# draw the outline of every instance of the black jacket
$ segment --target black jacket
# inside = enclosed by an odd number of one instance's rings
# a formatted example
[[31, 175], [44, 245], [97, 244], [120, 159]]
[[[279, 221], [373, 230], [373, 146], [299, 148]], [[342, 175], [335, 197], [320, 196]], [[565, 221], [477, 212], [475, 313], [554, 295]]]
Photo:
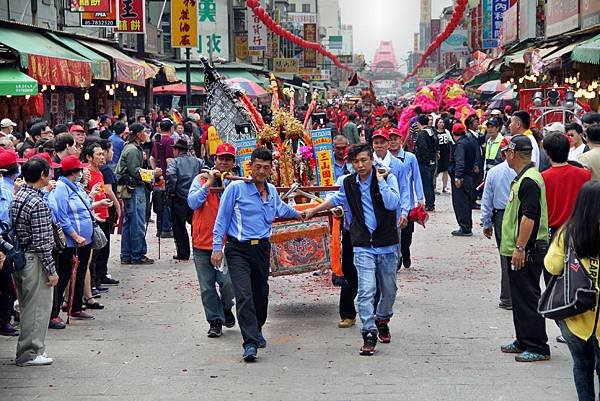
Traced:
[[433, 164], [437, 161], [437, 154], [439, 145], [439, 141], [436, 134], [434, 133], [432, 129], [427, 129], [425, 130], [420, 130], [417, 134], [415, 149], [415, 155], [419, 163], [428, 165]]
[[370, 191], [377, 223], [377, 227], [371, 235], [366, 225], [364, 217], [364, 211], [362, 205], [360, 188], [356, 180], [356, 173], [350, 175], [344, 179], [343, 183], [349, 207], [352, 214], [352, 220], [350, 226], [350, 232], [352, 245], [358, 247], [383, 247], [398, 244], [398, 238], [396, 226], [396, 211], [390, 211], [386, 209], [380, 192], [375, 170], [373, 168]]
[[455, 178], [459, 179], [468, 174], [473, 174], [474, 167], [477, 160], [477, 146], [474, 141], [470, 139], [467, 135], [462, 135], [456, 142], [454, 146], [452, 162], [449, 169], [450, 174]]

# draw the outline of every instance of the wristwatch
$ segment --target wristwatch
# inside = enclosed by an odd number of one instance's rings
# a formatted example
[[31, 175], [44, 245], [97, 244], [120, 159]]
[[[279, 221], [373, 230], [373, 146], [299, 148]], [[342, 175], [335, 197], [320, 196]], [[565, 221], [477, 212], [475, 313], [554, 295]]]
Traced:
[[516, 245], [515, 248], [515, 250], [522, 252], [525, 252], [525, 248], [524, 246]]

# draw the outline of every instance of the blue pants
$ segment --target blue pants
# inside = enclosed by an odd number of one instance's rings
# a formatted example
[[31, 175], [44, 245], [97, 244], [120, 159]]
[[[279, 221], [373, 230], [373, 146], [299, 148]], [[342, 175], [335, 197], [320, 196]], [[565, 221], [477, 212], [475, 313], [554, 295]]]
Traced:
[[[359, 252], [354, 254], [354, 263], [356, 267], [358, 275], [358, 294], [357, 301], [359, 314], [362, 324], [361, 333], [377, 331], [375, 320], [389, 320], [393, 315], [393, 307], [395, 300], [397, 289], [396, 281], [397, 261], [397, 252], [378, 255], [365, 252]], [[377, 313], [374, 312], [374, 297], [379, 285], [381, 295], [377, 307]]]
[[147, 246], [145, 236], [146, 197], [146, 191], [144, 187], [136, 187], [130, 199], [124, 199], [124, 217], [122, 229], [121, 248], [121, 260], [130, 261], [139, 261], [147, 252]]
[[[218, 320], [225, 322], [224, 310], [230, 310], [233, 306], [234, 291], [229, 274], [220, 271], [214, 268], [211, 262], [211, 251], [194, 249], [193, 252], [196, 270], [201, 292], [201, 298], [206, 318], [208, 322]], [[219, 293], [216, 289], [216, 284], [219, 284]]]

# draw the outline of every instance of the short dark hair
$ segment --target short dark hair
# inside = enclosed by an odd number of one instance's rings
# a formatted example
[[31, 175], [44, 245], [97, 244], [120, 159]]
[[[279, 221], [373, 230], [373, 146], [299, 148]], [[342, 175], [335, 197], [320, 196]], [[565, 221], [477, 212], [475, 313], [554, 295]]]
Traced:
[[68, 126], [64, 124], [59, 124], [55, 126], [54, 131], [54, 135], [56, 136], [59, 134], [63, 133], [67, 133], [69, 130]]
[[448, 109], [448, 113], [452, 115], [455, 114], [456, 111], [455, 108], [451, 107]]
[[68, 146], [73, 146], [75, 145], [75, 141], [73, 135], [69, 133], [61, 133], [54, 138], [54, 148], [56, 152], [61, 152], [65, 150]]
[[586, 135], [589, 142], [591, 142], [595, 144], [600, 144], [600, 124], [595, 123], [589, 126], [586, 131]]
[[123, 121], [118, 120], [118, 121], [115, 122], [112, 127], [114, 131], [117, 135], [120, 135], [126, 130], [127, 126]]
[[93, 157], [96, 148], [98, 148], [102, 149], [99, 143], [95, 142], [94, 142], [85, 147], [84, 148], [81, 154], [81, 158], [82, 162], [87, 162], [87, 157]]
[[33, 126], [37, 124], [42, 123], [46, 124], [44, 120], [42, 118], [38, 117], [32, 117], [27, 123], [26, 128], [27, 132], [31, 134], [31, 130]]
[[591, 111], [584, 114], [581, 121], [586, 124], [596, 124], [600, 123], [600, 113], [592, 111]]
[[2, 174], [5, 176], [9, 177], [14, 176], [19, 174], [19, 167], [17, 163], [15, 163], [4, 167], [4, 170], [7, 170]]
[[422, 125], [428, 125], [429, 121], [429, 116], [424, 114], [420, 114], [417, 120], [418, 123]]
[[45, 160], [39, 157], [32, 158], [22, 165], [21, 172], [23, 179], [28, 183], [36, 183], [41, 179], [42, 175], [48, 176], [50, 171], [50, 167], [49, 163]]
[[33, 138], [41, 136], [42, 133], [45, 129], [47, 125], [45, 122], [39, 122], [30, 127], [28, 131], [31, 137]]
[[159, 126], [161, 132], [168, 131], [170, 131], [173, 126], [173, 122], [169, 119], [164, 119], [160, 121]]
[[129, 134], [128, 136], [131, 140], [131, 138], [135, 138], [139, 132], [142, 132], [145, 128], [142, 124], [138, 123], [134, 123], [129, 125]]
[[210, 116], [206, 116], [204, 119], [204, 121], [206, 124], [210, 124], [211, 122], [211, 118]]
[[414, 109], [414, 112], [418, 115], [422, 114], [423, 112], [421, 107], [420, 106], [416, 106]]
[[551, 133], [544, 138], [543, 145], [544, 149], [551, 160], [556, 163], [563, 163], [567, 162], [570, 146], [569, 141], [563, 134], [559, 133]]
[[355, 113], [350, 113], [348, 117], [349, 121], [354, 121], [356, 118], [357, 117]]
[[351, 148], [348, 151], [348, 160], [353, 161], [351, 160], [355, 160], [358, 155], [359, 154], [363, 152], [367, 152], [370, 158], [373, 158], [373, 149], [371, 145], [369, 144], [358, 144], [360, 145], [355, 145]]
[[259, 147], [254, 150], [251, 155], [251, 163], [258, 159], [265, 161], [272, 161], [272, 152], [268, 149], [263, 147]]
[[583, 134], [583, 128], [580, 124], [576, 123], [570, 123], [572, 124], [568, 124], [565, 128], [565, 132], [568, 132], [569, 130], [573, 130], [577, 132], [579, 135]]
[[112, 142], [110, 140], [106, 139], [102, 139], [97, 142], [97, 143], [102, 149], [104, 151], [110, 150], [113, 146]]
[[530, 123], [531, 121], [529, 113], [525, 111], [520, 110], [513, 113], [512, 116], [518, 118], [522, 123], [525, 129], [529, 129], [530, 127]]

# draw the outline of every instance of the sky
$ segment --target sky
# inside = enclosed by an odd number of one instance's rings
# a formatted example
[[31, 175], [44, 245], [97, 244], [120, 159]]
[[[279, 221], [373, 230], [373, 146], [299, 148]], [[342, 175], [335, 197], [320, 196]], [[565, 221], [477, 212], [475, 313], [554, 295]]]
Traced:
[[[372, 61], [374, 53], [381, 40], [393, 40], [395, 53], [402, 70], [403, 59], [407, 58], [407, 53], [413, 49], [413, 34], [419, 31], [420, 0], [339, 0], [341, 11], [342, 24], [353, 25], [354, 47], [354, 53], [364, 53], [368, 64]], [[452, 4], [453, 0], [432, 0], [432, 18], [439, 16], [444, 7]]]

